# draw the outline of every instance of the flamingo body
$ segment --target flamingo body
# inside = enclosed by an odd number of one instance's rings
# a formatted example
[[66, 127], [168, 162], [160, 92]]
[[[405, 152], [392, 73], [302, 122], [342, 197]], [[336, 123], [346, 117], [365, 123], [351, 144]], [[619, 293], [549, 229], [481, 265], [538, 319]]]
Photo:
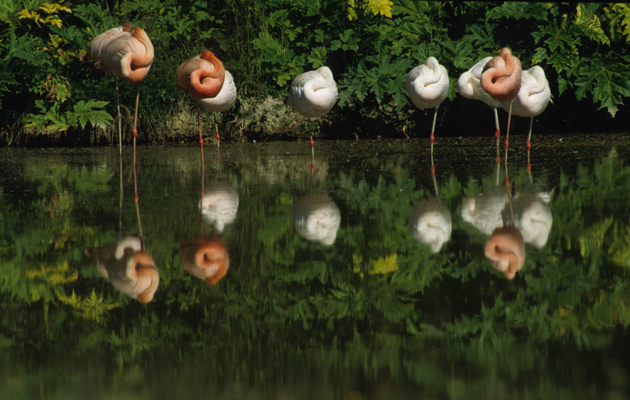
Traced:
[[332, 245], [336, 238], [337, 232], [340, 226], [341, 217], [339, 209], [330, 197], [326, 194], [311, 194], [301, 198], [295, 202], [292, 209], [292, 213], [294, 220], [294, 225], [298, 234], [306, 240], [317, 241], [325, 245]]
[[236, 217], [239, 204], [239, 196], [237, 191], [228, 182], [214, 182], [205, 191], [201, 201], [201, 212], [204, 219], [212, 224], [220, 235], [223, 231], [225, 226], [233, 222]]
[[223, 87], [226, 75], [223, 63], [210, 51], [204, 50], [197, 56], [183, 63], [179, 68], [176, 74], [176, 90], [184, 90], [190, 94], [193, 99], [198, 100], [217, 97]]
[[414, 68], [408, 73], [406, 81], [406, 89], [411, 99], [415, 106], [422, 110], [429, 108], [435, 108], [441, 104], [446, 98], [448, 94], [449, 82], [447, 71], [444, 66], [440, 65], [435, 57], [429, 57], [424, 64]]
[[221, 112], [226, 111], [232, 107], [236, 100], [237, 94], [236, 88], [233, 77], [229, 71], [225, 69], [225, 79], [220, 91], [214, 98], [210, 97], [199, 100], [201, 106], [209, 112]]
[[92, 256], [97, 270], [101, 275], [109, 280], [116, 289], [143, 303], [147, 303], [152, 300], [159, 284], [159, 274], [152, 258], [147, 252], [143, 251], [140, 240], [135, 237], [127, 237], [110, 245], [98, 248], [85, 249], [85, 254]]
[[[540, 249], [546, 244], [552, 226], [553, 218], [549, 206], [552, 194], [548, 192], [542, 192], [533, 194], [519, 191], [514, 194], [512, 203], [514, 219], [514, 226], [520, 231], [524, 241]], [[490, 235], [495, 230], [511, 222], [508, 198], [505, 188], [496, 187], [477, 196], [464, 198], [461, 203], [461, 216], [464, 221], [471, 224], [486, 235]]]
[[200, 238], [191, 243], [185, 243], [180, 245], [180, 257], [182, 264], [186, 270], [194, 276], [203, 280], [210, 285], [214, 285], [227, 274], [230, 262], [228, 251], [222, 241], [218, 238]]
[[458, 80], [458, 91], [461, 96], [471, 99], [479, 100], [491, 107], [502, 107], [502, 103], [491, 96], [484, 90], [481, 84], [481, 77], [484, 66], [493, 58], [489, 56], [481, 60], [468, 70], [461, 75]]
[[525, 260], [525, 250], [523, 238], [519, 230], [512, 226], [506, 226], [501, 228], [497, 228], [487, 240], [484, 247], [484, 254], [494, 268], [503, 273], [508, 280], [513, 279], [518, 271], [523, 267]]
[[101, 63], [107, 72], [111, 72], [131, 83], [138, 84], [146, 77], [151, 67], [154, 56], [154, 49], [152, 43], [145, 31], [141, 28], [136, 28], [131, 32], [125, 33], [110, 42], [104, 49], [101, 56]]
[[444, 243], [448, 241], [451, 237], [452, 225], [451, 216], [447, 207], [437, 199], [431, 199], [429, 200], [420, 200], [413, 210], [409, 222], [409, 228], [412, 235], [415, 239], [428, 245], [433, 253], [439, 252]]
[[[522, 72], [522, 83], [517, 95], [514, 99], [512, 107], [512, 114], [522, 117], [535, 117], [541, 114], [545, 109], [550, 101], [551, 95], [549, 84], [546, 78], [544, 70], [539, 66], [535, 66]], [[503, 102], [503, 107], [506, 108], [510, 105], [506, 102]]]
[[484, 90], [496, 100], [503, 101], [512, 101], [517, 95], [521, 86], [521, 78], [522, 68], [520, 60], [512, 55], [508, 48], [503, 48], [500, 52], [498, 56], [492, 58], [484, 67], [481, 76], [481, 83]]
[[87, 62], [94, 63], [97, 69], [104, 69], [104, 66], [100, 65], [101, 57], [104, 50], [111, 42], [119, 37], [131, 32], [135, 28], [130, 24], [125, 24], [125, 25], [114, 28], [104, 32], [94, 38], [90, 43], [85, 58]]
[[288, 103], [293, 108], [305, 116], [313, 118], [322, 117], [328, 114], [336, 102], [338, 94], [338, 91], [331, 69], [325, 66], [313, 71], [306, 72], [298, 76], [292, 81]]

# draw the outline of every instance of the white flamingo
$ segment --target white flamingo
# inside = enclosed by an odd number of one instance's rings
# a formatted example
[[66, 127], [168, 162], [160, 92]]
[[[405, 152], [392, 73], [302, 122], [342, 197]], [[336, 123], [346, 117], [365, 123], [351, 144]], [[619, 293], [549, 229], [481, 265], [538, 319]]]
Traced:
[[[329, 67], [323, 66], [316, 70], [306, 72], [298, 76], [292, 81], [288, 103], [294, 109], [309, 118], [315, 118], [322, 117], [328, 114], [337, 100], [338, 92], [336, 84], [334, 80], [332, 72]], [[312, 150], [312, 154], [314, 157], [314, 142], [311, 133], [311, 138], [310, 142]]]
[[[533, 124], [533, 119], [544, 111], [551, 99], [551, 94], [548, 81], [547, 81], [544, 70], [539, 66], [534, 66], [522, 72], [522, 78], [521, 87], [512, 105], [512, 114], [522, 117], [530, 117], [530, 127], [527, 141], [528, 159], [528, 167], [530, 162], [531, 136]], [[504, 101], [502, 106], [506, 107], [509, 103]]]
[[425, 63], [414, 68], [408, 73], [406, 81], [406, 87], [408, 94], [415, 106], [422, 110], [430, 108], [434, 108], [435, 110], [430, 139], [431, 139], [431, 151], [432, 171], [433, 169], [433, 151], [434, 133], [438, 107], [447, 98], [449, 85], [448, 73], [444, 66], [440, 65], [435, 57], [429, 57]]

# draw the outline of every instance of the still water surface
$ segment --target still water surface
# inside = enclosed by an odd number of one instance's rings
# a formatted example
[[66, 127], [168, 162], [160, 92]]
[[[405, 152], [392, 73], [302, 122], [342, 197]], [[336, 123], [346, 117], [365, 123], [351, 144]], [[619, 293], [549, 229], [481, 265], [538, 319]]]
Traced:
[[[435, 183], [431, 174], [428, 140], [318, 142], [313, 164], [308, 143], [226, 144], [205, 147], [203, 171], [198, 147], [141, 147], [135, 171], [129, 147], [121, 160], [115, 148], [0, 150], [0, 399], [108, 399], [205, 398], [238, 399], [623, 399], [630, 390], [630, 338], [627, 327], [630, 322], [630, 198], [629, 135], [557, 136], [535, 137], [530, 177], [522, 138], [512, 139], [509, 176], [515, 190], [510, 214], [502, 164], [497, 179], [493, 138], [435, 140]], [[525, 263], [511, 281], [492, 267], [483, 252], [489, 235], [504, 223], [518, 227], [525, 241]], [[135, 275], [125, 268], [138, 261]]]

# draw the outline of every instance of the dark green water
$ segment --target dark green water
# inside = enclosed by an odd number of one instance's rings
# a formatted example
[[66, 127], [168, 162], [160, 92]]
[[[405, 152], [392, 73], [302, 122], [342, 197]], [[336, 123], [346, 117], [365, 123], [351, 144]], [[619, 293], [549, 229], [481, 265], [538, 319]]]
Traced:
[[[509, 176], [516, 189], [512, 212], [525, 240], [526, 261], [512, 281], [493, 269], [483, 252], [488, 232], [510, 217], [506, 191], [497, 189], [493, 138], [435, 140], [436, 186], [431, 176], [428, 140], [318, 142], [312, 171], [308, 143], [223, 144], [219, 155], [215, 146], [205, 145], [203, 174], [198, 147], [140, 147], [135, 172], [129, 147], [121, 160], [115, 148], [0, 150], [0, 399], [111, 399], [202, 398], [241, 399], [624, 399], [630, 391], [630, 334], [630, 196], [629, 135], [535, 137], [529, 178], [522, 136], [512, 139]], [[104, 278], [84, 249], [113, 247], [130, 236], [155, 263], [160, 285], [146, 305], [122, 291], [108, 262]], [[207, 244], [229, 254], [229, 267], [213, 286], [186, 269], [196, 248]], [[430, 246], [409, 230], [427, 210], [440, 210], [441, 220], [451, 219], [448, 241]], [[501, 164], [498, 188], [504, 188], [504, 172]], [[428, 229], [449, 230], [434, 221]], [[204, 209], [199, 210], [203, 185]]]

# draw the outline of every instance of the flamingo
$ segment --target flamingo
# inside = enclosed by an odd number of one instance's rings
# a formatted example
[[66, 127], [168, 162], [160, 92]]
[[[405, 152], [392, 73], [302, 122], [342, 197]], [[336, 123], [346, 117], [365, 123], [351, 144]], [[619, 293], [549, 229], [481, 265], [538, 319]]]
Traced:
[[191, 243], [182, 243], [180, 246], [180, 257], [182, 264], [186, 270], [194, 276], [204, 280], [209, 285], [214, 285], [226, 275], [230, 263], [229, 254], [224, 244], [220, 238], [199, 238]]
[[294, 226], [298, 234], [306, 240], [317, 241], [328, 246], [332, 245], [335, 241], [340, 226], [341, 218], [340, 210], [328, 194], [322, 193], [311, 193], [297, 200], [292, 207], [292, 215], [294, 219]]
[[[323, 66], [316, 70], [306, 72], [298, 76], [292, 81], [288, 103], [292, 107], [301, 114], [309, 118], [317, 118], [322, 117], [328, 114], [337, 100], [338, 92], [336, 84], [334, 80], [332, 72], [329, 67]], [[311, 131], [310, 143], [312, 151], [312, 157], [314, 157], [314, 142]]]
[[147, 303], [152, 300], [159, 285], [159, 273], [151, 256], [146, 252], [142, 250], [141, 240], [136, 237], [126, 237], [110, 245], [98, 248], [90, 248], [84, 249], [84, 254], [93, 258], [97, 270], [104, 278], [108, 279], [116, 289], [143, 303]]
[[[94, 64], [95, 68], [101, 70], [105, 69], [103, 65], [101, 65], [101, 57], [104, 49], [110, 42], [123, 35], [130, 32], [134, 29], [134, 26], [130, 24], [126, 24], [106, 31], [95, 37], [89, 44], [87, 53], [85, 57], [81, 59]], [[122, 154], [122, 130], [121, 125], [122, 121], [119, 102], [118, 77], [114, 75], [115, 79], [117, 102], [117, 113], [119, 136], [119, 144], [120, 154]]]
[[500, 228], [495, 229], [492, 234], [487, 240], [484, 247], [484, 253], [494, 268], [503, 273], [508, 280], [512, 280], [518, 271], [523, 267], [525, 260], [525, 250], [523, 237], [518, 229], [513, 226], [505, 226]]
[[419, 201], [412, 211], [409, 222], [409, 228], [412, 235], [415, 239], [428, 245], [433, 253], [438, 253], [445, 242], [451, 238], [452, 222], [449, 209], [437, 198], [432, 199], [424, 199]]
[[151, 67], [154, 56], [154, 49], [151, 41], [145, 31], [141, 28], [135, 28], [130, 32], [126, 32], [113, 40], [106, 45], [102, 52], [100, 64], [107, 73], [112, 72], [116, 77], [120, 77], [137, 86], [133, 132], [134, 142], [134, 166], [136, 161], [137, 118], [140, 88], [140, 83], [147, 75]]
[[414, 68], [408, 73], [406, 81], [406, 87], [408, 94], [415, 106], [422, 110], [429, 108], [435, 108], [434, 116], [430, 139], [431, 143], [431, 157], [432, 173], [434, 173], [433, 153], [434, 133], [438, 107], [447, 98], [449, 85], [448, 73], [444, 66], [440, 65], [435, 57], [428, 57], [424, 64]]
[[496, 100], [483, 89], [480, 81], [483, 68], [493, 57], [486, 57], [478, 62], [471, 68], [460, 76], [458, 80], [458, 93], [464, 97], [481, 101], [493, 108], [495, 120], [495, 132], [497, 152], [497, 163], [500, 163], [500, 149], [499, 145], [500, 133], [497, 108], [504, 107], [500, 101]]
[[517, 96], [521, 86], [521, 81], [522, 69], [520, 60], [512, 55], [508, 48], [503, 48], [497, 56], [493, 58], [484, 66], [481, 77], [481, 83], [484, 90], [495, 100], [509, 102], [508, 121], [505, 144], [505, 164], [506, 186], [509, 191], [508, 166], [508, 156], [509, 138], [510, 122], [514, 98]]
[[[529, 133], [527, 141], [528, 169], [531, 169], [530, 163], [531, 137], [534, 117], [538, 116], [544, 111], [551, 99], [551, 94], [548, 81], [547, 81], [544, 70], [539, 66], [534, 66], [522, 72], [522, 82], [521, 87], [516, 97], [512, 106], [512, 113], [517, 116], [524, 117], [530, 117], [530, 124]], [[507, 106], [506, 101], [503, 106]]]
[[[233, 105], [236, 98], [236, 88], [231, 74], [225, 70], [222, 62], [210, 51], [204, 50], [197, 56], [183, 63], [179, 68], [176, 75], [176, 91], [184, 90], [190, 94], [197, 103], [197, 112], [199, 132], [199, 143], [203, 149], [203, 141], [200, 122], [199, 111], [199, 102], [206, 109], [211, 112], [219, 112], [227, 110]], [[217, 130], [217, 143], [219, 143], [219, 135]]]

